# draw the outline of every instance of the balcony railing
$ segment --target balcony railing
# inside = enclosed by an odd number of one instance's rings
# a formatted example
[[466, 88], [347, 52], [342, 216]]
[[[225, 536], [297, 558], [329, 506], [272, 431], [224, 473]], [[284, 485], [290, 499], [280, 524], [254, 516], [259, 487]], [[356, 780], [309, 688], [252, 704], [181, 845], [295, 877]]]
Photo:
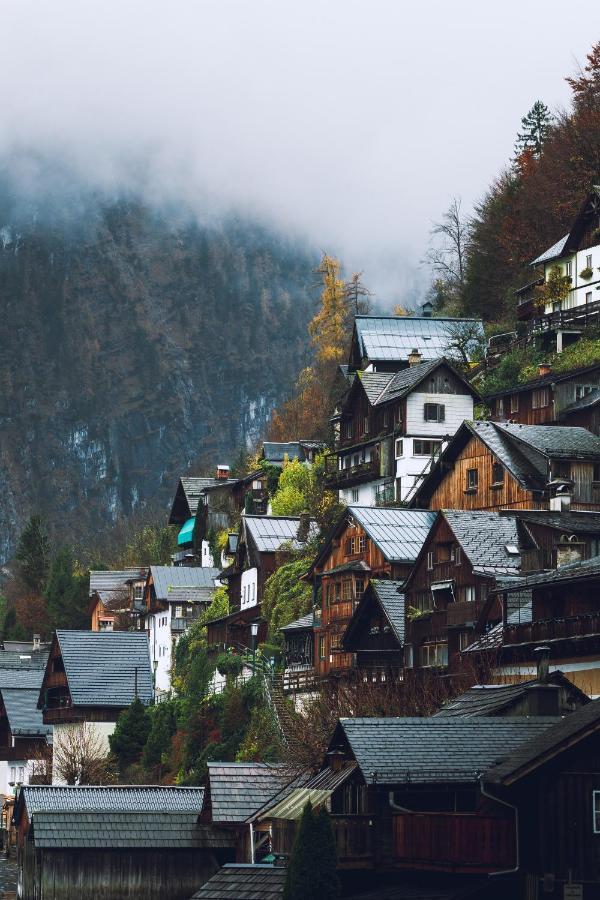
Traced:
[[504, 646], [546, 642], [574, 638], [578, 639], [600, 635], [600, 613], [591, 613], [593, 614], [543, 620], [504, 626], [503, 641]]
[[393, 816], [394, 851], [397, 863], [410, 868], [422, 868], [444, 870], [489, 872], [511, 868], [515, 865], [515, 846], [514, 825], [512, 820], [492, 817], [484, 817], [472, 814], [430, 813]]
[[325, 480], [328, 487], [333, 488], [339, 488], [348, 487], [379, 477], [380, 468], [378, 459], [372, 459], [368, 461], [364, 461], [352, 466], [344, 468], [337, 468], [337, 457], [328, 457], [336, 462], [336, 467], [330, 464], [326, 469], [325, 474]]
[[565, 309], [559, 310], [530, 319], [528, 323], [528, 332], [533, 333], [539, 333], [564, 327], [577, 328], [583, 328], [598, 321], [600, 317], [600, 300], [589, 303], [585, 303]]
[[284, 670], [283, 679], [283, 688], [284, 692], [306, 692], [314, 689], [316, 684], [314, 669], [312, 665], [306, 665], [304, 666], [290, 666]]
[[[331, 820], [336, 843], [338, 866], [342, 868], [367, 868], [371, 866], [373, 854], [374, 829], [372, 817], [366, 816], [342, 816], [332, 815]], [[289, 856], [292, 851], [297, 828], [297, 822], [286, 820], [274, 820], [272, 827], [272, 844], [274, 853]]]

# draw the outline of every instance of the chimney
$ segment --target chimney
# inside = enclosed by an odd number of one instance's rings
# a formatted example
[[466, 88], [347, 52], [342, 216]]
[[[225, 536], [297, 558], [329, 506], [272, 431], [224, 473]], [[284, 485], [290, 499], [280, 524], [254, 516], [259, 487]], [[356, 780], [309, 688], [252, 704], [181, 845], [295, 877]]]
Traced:
[[537, 660], [537, 681], [541, 684], [546, 684], [549, 673], [549, 667], [550, 647], [545, 645], [535, 647], [533, 652]]
[[422, 317], [432, 317], [433, 311], [433, 304], [429, 301], [425, 301], [422, 305]]
[[552, 368], [549, 363], [541, 362], [538, 367], [538, 377], [546, 377], [552, 373]]
[[549, 510], [555, 512], [568, 512], [571, 507], [571, 503], [572, 495], [571, 490], [572, 482], [560, 484], [556, 488], [554, 496], [550, 498], [549, 505]]
[[422, 360], [421, 353], [417, 349], [412, 349], [408, 357], [409, 368], [420, 364]]
[[300, 543], [305, 543], [308, 541], [310, 530], [310, 525], [311, 521], [309, 512], [305, 510], [300, 515], [297, 534], [297, 538]]
[[230, 467], [227, 465], [217, 465], [216, 474], [216, 480], [227, 480], [229, 477]]
[[39, 650], [40, 648], [41, 642], [41, 638], [40, 634], [33, 634], [33, 650]]

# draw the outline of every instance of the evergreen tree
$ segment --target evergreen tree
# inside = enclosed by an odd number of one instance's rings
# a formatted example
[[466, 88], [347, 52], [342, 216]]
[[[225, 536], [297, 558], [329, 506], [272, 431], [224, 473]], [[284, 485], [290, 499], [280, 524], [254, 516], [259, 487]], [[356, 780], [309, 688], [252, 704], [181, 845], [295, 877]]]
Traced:
[[33, 515], [29, 520], [20, 537], [15, 556], [18, 566], [18, 575], [25, 588], [32, 593], [41, 594], [48, 575], [50, 557], [50, 544], [46, 526], [43, 519], [37, 515]]
[[77, 572], [76, 564], [71, 548], [63, 547], [58, 552], [52, 563], [44, 594], [47, 604], [48, 617], [53, 628], [67, 627], [73, 629], [88, 627], [88, 616], [87, 612], [88, 598], [88, 588], [86, 576]]
[[109, 743], [111, 751], [117, 758], [121, 775], [132, 764], [138, 762], [149, 736], [151, 725], [149, 714], [147, 709], [137, 697], [129, 707], [120, 714], [113, 734], [109, 736]]
[[340, 893], [340, 885], [336, 873], [336, 864], [335, 841], [330, 819], [325, 810], [314, 815], [310, 800], [305, 806], [303, 811], [287, 871], [283, 900], [337, 900]]
[[536, 159], [541, 156], [543, 145], [554, 123], [554, 118], [547, 107], [542, 101], [538, 100], [521, 120], [522, 131], [518, 132], [515, 147], [515, 157], [519, 160], [524, 154], [531, 153]]
[[164, 760], [168, 755], [171, 748], [171, 740], [176, 728], [175, 714], [171, 703], [166, 701], [157, 705], [151, 712], [151, 725], [147, 740], [142, 753], [142, 765], [148, 770], [159, 770]]

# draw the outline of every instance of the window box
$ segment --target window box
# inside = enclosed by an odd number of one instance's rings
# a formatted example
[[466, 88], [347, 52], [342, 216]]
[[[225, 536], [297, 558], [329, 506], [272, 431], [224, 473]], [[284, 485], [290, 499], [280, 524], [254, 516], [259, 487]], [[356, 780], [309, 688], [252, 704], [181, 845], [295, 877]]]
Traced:
[[593, 275], [593, 269], [589, 267], [586, 266], [579, 274], [582, 279], [587, 280], [591, 279]]

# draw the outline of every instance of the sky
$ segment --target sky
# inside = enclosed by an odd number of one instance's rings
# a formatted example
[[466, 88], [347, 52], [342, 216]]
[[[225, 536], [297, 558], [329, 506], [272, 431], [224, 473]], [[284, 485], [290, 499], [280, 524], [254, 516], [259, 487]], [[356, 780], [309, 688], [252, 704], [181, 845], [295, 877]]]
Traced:
[[365, 270], [364, 279], [384, 303], [403, 301], [427, 276], [421, 265], [432, 227], [456, 195], [467, 213], [510, 158], [520, 119], [539, 97], [554, 111], [569, 104], [569, 89], [564, 81], [600, 37], [599, 0], [578, 0], [567, 10], [555, 0], [505, 0], [496, 4], [467, 0], [406, 2], [395, 0], [80, 0], [0, 0], [3, 39], [0, 117], [0, 159], [8, 160], [17, 177], [36, 188], [37, 169], [31, 166], [31, 152], [67, 167], [75, 179], [106, 189], [132, 188], [144, 191], [149, 200], [191, 205], [200, 218], [232, 210], [257, 217], [340, 257], [348, 271]]

